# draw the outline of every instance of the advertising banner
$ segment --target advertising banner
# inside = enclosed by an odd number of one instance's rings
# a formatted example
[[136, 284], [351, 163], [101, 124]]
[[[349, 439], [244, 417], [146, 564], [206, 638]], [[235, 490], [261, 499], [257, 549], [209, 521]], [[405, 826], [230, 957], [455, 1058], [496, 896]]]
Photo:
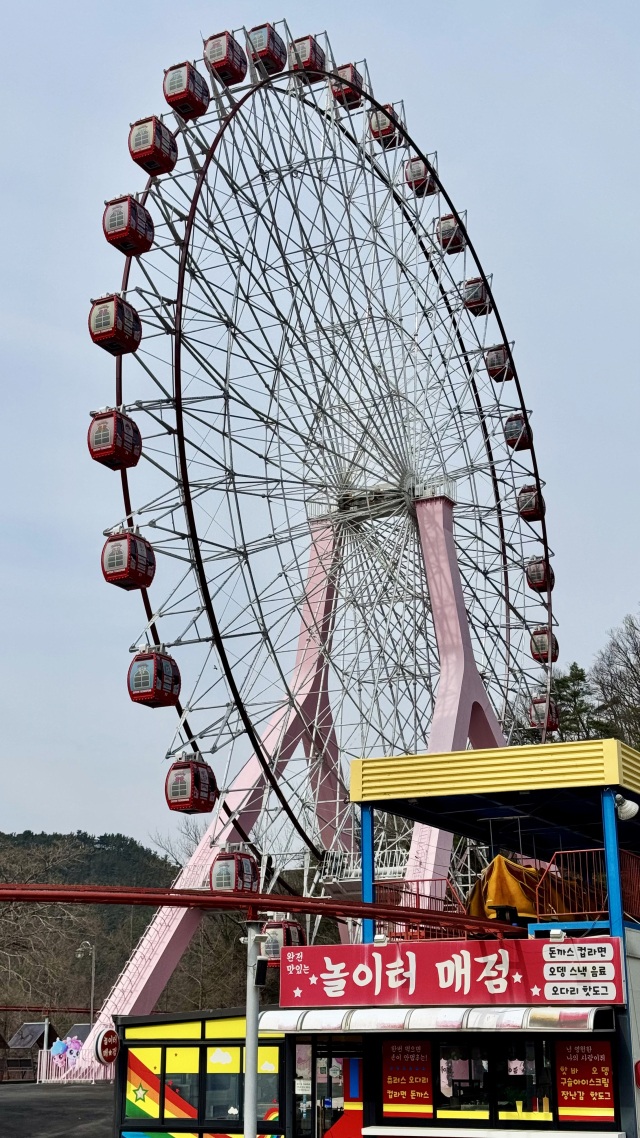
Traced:
[[384, 1040], [382, 1047], [383, 1077], [383, 1116], [388, 1117], [399, 1117], [412, 1118], [433, 1116], [433, 1107], [430, 1044], [424, 1041], [398, 1040]]
[[460, 1005], [624, 1004], [625, 998], [619, 938], [605, 937], [552, 943], [547, 940], [432, 941], [358, 945], [308, 946], [282, 949], [280, 1003], [284, 1007], [405, 1005], [409, 1006]]
[[561, 1121], [592, 1122], [614, 1121], [615, 1116], [610, 1042], [594, 1042], [582, 1039], [556, 1043], [556, 1069], [558, 1104], [558, 1116]]

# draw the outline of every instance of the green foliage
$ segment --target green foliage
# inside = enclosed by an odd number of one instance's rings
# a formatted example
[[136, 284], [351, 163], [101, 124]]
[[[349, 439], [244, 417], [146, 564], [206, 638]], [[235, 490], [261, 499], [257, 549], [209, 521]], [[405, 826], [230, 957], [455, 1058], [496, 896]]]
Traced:
[[560, 727], [558, 737], [560, 741], [566, 741], [606, 737], [610, 732], [603, 706], [598, 702], [593, 683], [584, 669], [574, 662], [566, 672], [560, 671], [556, 672], [553, 677], [552, 693], [558, 707]]

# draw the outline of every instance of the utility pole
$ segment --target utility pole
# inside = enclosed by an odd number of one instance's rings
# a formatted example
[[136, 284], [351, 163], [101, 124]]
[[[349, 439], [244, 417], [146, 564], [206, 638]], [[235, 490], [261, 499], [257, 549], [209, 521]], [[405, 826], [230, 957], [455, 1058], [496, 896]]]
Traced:
[[257, 1138], [258, 1072], [258, 1054], [260, 989], [266, 981], [266, 973], [267, 959], [260, 957], [260, 946], [268, 937], [260, 932], [261, 923], [248, 918], [247, 923], [247, 937], [241, 938], [241, 942], [247, 944], [246, 1011], [245, 1065], [244, 1082], [244, 1138]]
[[88, 941], [83, 941], [77, 950], [75, 954], [78, 959], [81, 959], [88, 950], [91, 954], [91, 982], [90, 1005], [90, 1026], [93, 1026], [94, 1018], [95, 977], [95, 944], [92, 944]]

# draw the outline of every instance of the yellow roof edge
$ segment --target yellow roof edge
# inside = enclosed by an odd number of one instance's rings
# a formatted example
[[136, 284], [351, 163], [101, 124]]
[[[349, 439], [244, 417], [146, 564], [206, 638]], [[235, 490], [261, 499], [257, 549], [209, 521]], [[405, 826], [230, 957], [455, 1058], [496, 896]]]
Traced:
[[621, 745], [618, 740], [611, 738], [602, 741], [606, 779], [614, 784], [620, 783], [622, 776], [622, 771], [621, 754], [620, 749]]
[[[565, 786], [621, 785], [640, 794], [640, 753], [615, 738], [498, 748], [391, 756], [352, 760], [350, 801], [359, 802], [437, 796], [517, 789], [526, 776], [529, 789], [550, 789]], [[544, 764], [544, 776], [538, 769], [539, 785], [534, 768]], [[443, 763], [450, 769], [451, 781], [443, 769]], [[488, 762], [483, 772], [482, 767], [485, 757]], [[523, 761], [528, 769], [523, 774]]]
[[362, 777], [363, 759], [352, 759], [350, 766], [350, 793], [351, 801], [362, 801]]

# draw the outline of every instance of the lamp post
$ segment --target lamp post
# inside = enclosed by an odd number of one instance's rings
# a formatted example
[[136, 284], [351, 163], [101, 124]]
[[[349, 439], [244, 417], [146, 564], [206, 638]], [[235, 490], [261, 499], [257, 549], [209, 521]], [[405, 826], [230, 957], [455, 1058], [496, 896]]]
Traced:
[[258, 1060], [259, 1014], [260, 988], [266, 983], [266, 967], [268, 962], [266, 957], [260, 957], [260, 945], [268, 939], [266, 934], [261, 933], [261, 923], [251, 919], [253, 914], [249, 913], [247, 923], [247, 937], [241, 938], [241, 943], [247, 944], [246, 1017], [244, 1097], [244, 1138], [257, 1138]]
[[88, 951], [91, 955], [91, 983], [90, 1006], [90, 1026], [93, 1027], [94, 1012], [95, 976], [95, 944], [92, 944], [88, 941], [83, 941], [76, 951], [75, 955], [79, 959], [83, 958]]

